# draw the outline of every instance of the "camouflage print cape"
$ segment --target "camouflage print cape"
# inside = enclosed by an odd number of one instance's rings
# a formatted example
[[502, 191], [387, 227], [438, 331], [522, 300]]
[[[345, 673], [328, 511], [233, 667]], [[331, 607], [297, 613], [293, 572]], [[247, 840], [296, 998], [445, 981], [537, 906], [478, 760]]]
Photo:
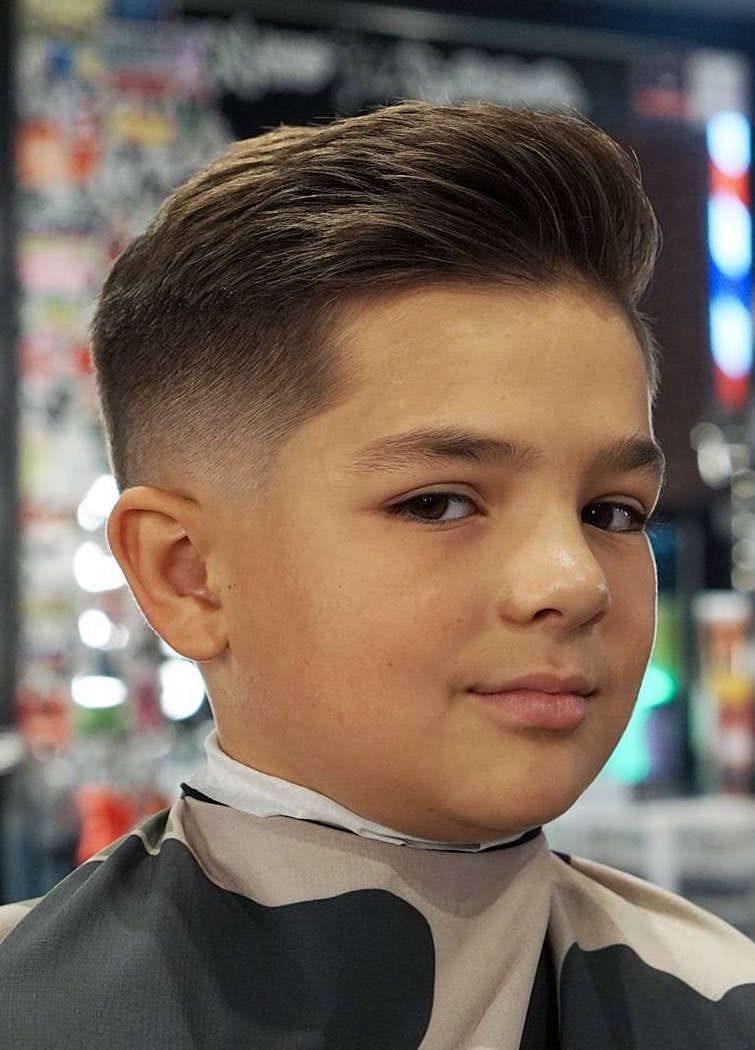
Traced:
[[723, 922], [672, 894], [606, 866], [551, 851], [540, 828], [515, 841], [478, 853], [403, 848], [315, 821], [280, 816], [263, 818], [212, 800], [186, 785], [181, 799], [90, 859], [40, 899], [0, 907], [0, 1049], [5, 1050], [477, 1050], [755, 1050], [755, 944]]

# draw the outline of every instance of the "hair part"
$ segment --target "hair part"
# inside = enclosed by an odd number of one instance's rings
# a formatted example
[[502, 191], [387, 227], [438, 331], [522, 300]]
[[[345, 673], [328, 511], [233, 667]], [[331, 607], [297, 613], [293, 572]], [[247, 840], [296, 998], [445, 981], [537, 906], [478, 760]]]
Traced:
[[117, 259], [102, 288], [92, 324], [92, 349], [100, 411], [117, 487], [164, 483], [172, 468], [179, 477], [203, 479], [230, 491], [262, 492], [283, 442], [303, 423], [348, 398], [352, 380], [347, 359], [334, 351], [331, 337], [338, 310], [349, 298], [447, 282], [512, 284], [540, 288], [565, 280], [587, 284], [624, 310], [646, 362], [651, 405], [658, 392], [658, 352], [647, 318], [638, 311], [660, 248], [660, 230], [641, 183], [636, 159], [586, 119], [478, 102], [456, 105], [405, 102], [315, 127], [283, 127], [237, 143], [169, 196], [145, 231]]

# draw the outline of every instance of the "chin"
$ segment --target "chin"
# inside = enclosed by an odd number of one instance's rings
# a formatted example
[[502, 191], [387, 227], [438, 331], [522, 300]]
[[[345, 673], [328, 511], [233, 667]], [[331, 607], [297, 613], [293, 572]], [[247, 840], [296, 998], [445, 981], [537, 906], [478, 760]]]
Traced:
[[532, 819], [527, 822], [524, 826], [529, 827], [537, 825], [544, 825], [558, 818], [570, 809], [579, 796], [579, 795], [564, 800], [557, 804], [553, 805], [539, 807], [532, 812]]
[[490, 830], [492, 834], [486, 834], [487, 838], [502, 837], [516, 834], [530, 828], [546, 824], [558, 818], [576, 802], [587, 786], [580, 784], [579, 788], [573, 788], [568, 791], [550, 791], [546, 796], [522, 798], [516, 807], [509, 805], [504, 808], [493, 803], [485, 807], [480, 807], [473, 813], [455, 814], [460, 821], [467, 817], [469, 823]]

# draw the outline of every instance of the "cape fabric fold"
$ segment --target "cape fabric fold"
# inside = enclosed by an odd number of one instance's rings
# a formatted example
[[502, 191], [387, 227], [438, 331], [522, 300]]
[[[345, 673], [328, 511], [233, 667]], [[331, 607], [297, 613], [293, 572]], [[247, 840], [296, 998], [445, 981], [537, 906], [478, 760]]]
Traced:
[[251, 814], [186, 792], [185, 796], [82, 865], [41, 899], [0, 907], [0, 1047], [34, 1050], [142, 1050], [502, 1050], [755, 1050], [755, 944], [731, 927], [674, 895], [610, 868], [550, 851], [542, 830], [486, 852], [432, 851], [401, 847], [313, 821]]

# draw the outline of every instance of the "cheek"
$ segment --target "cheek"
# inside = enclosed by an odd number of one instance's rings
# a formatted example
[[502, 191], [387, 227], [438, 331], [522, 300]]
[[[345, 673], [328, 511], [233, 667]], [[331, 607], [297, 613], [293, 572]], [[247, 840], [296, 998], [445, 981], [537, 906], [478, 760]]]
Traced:
[[[336, 577], [323, 572], [307, 581], [306, 594], [299, 592], [307, 606], [299, 625], [312, 662], [310, 667], [318, 682], [318, 692], [335, 703], [338, 695], [356, 699], [360, 716], [379, 724], [384, 720], [386, 697], [397, 697], [400, 709], [393, 716], [407, 723], [429, 717], [446, 703], [445, 693], [437, 691], [445, 654], [451, 653], [455, 631], [458, 635], [463, 600], [437, 579], [411, 569], [397, 557], [394, 561], [366, 556], [351, 564], [342, 560]], [[399, 698], [429, 696], [434, 702], [402, 705]], [[331, 688], [336, 681], [340, 689]]]
[[250, 666], [267, 667], [282, 679], [305, 676], [331, 694], [333, 681], [351, 685], [360, 682], [362, 695], [374, 677], [395, 669], [400, 674], [420, 660], [418, 638], [431, 631], [442, 600], [441, 588], [410, 573], [398, 558], [389, 560], [373, 549], [362, 547], [329, 529], [325, 537], [300, 535], [295, 539], [283, 529], [274, 544], [268, 544], [265, 559], [238, 556], [234, 578], [239, 581], [228, 601], [237, 650]]
[[656, 577], [652, 555], [649, 550], [634, 566], [615, 573], [611, 588], [612, 606], [604, 624], [604, 637], [606, 645], [607, 677], [615, 684], [617, 700], [624, 709], [631, 710], [653, 647], [656, 617]]
[[611, 626], [617, 632], [624, 631], [626, 635], [625, 646], [638, 648], [645, 657], [649, 657], [655, 630], [657, 588], [655, 568], [652, 553], [648, 550], [644, 556], [638, 559], [634, 564], [625, 566], [616, 573], [611, 588], [612, 595]]

